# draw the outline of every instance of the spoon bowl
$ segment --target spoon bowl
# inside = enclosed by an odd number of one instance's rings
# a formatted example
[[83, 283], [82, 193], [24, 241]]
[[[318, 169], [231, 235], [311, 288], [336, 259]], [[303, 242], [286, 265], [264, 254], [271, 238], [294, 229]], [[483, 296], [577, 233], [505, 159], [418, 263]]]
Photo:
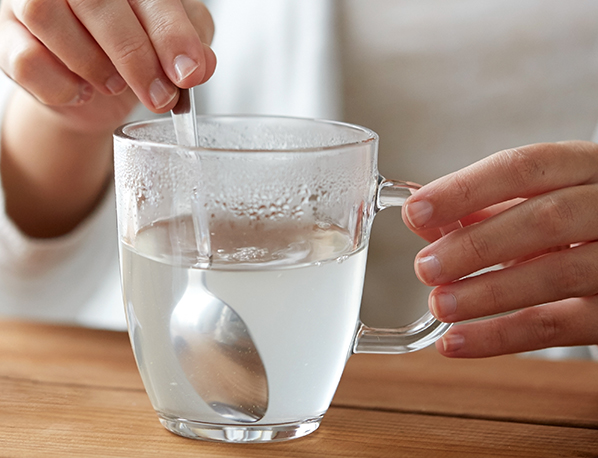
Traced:
[[170, 335], [176, 355], [180, 365], [194, 389], [213, 410], [227, 419], [243, 423], [250, 423], [260, 420], [266, 412], [268, 404], [268, 387], [266, 373], [263, 363], [246, 325], [239, 315], [229, 306], [210, 292], [205, 284], [205, 273], [201, 272], [200, 281], [190, 282], [186, 292], [173, 311], [170, 321]]

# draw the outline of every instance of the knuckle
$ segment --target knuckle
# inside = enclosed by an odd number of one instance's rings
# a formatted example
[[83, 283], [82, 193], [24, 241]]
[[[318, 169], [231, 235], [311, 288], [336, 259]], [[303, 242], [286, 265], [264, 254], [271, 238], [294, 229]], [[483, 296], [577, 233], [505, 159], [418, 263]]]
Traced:
[[504, 306], [506, 302], [506, 296], [504, 288], [498, 285], [494, 282], [489, 281], [484, 283], [484, 288], [482, 296], [484, 299], [484, 307], [488, 310], [496, 311], [500, 311]]
[[459, 174], [455, 174], [452, 178], [455, 185], [458, 191], [457, 195], [459, 200], [462, 201], [469, 202], [474, 192], [472, 188], [471, 181], [466, 177]]
[[[510, 326], [506, 326], [501, 322], [494, 320], [489, 320], [488, 323], [490, 326], [489, 332], [487, 334], [487, 338], [490, 341], [489, 345], [496, 351], [501, 352], [505, 352], [509, 350], [512, 345], [512, 340], [509, 331], [511, 327]], [[509, 319], [510, 315], [504, 318]]]
[[491, 249], [487, 241], [483, 238], [478, 236], [472, 231], [465, 231], [462, 243], [462, 249], [465, 257], [474, 259], [478, 265], [485, 265], [490, 259], [491, 253]]
[[142, 37], [131, 36], [121, 41], [115, 50], [116, 58], [121, 64], [127, 66], [133, 62], [147, 59], [150, 55], [153, 49], [146, 40]]
[[593, 286], [597, 274], [596, 269], [584, 262], [583, 259], [578, 259], [573, 256], [567, 254], [562, 256], [557, 256], [557, 264], [553, 270], [553, 277], [550, 282], [552, 289], [558, 293], [562, 298], [569, 297], [577, 297], [594, 293], [595, 288]]
[[505, 150], [500, 154], [496, 158], [507, 171], [507, 175], [511, 180], [513, 185], [516, 189], [523, 188], [527, 188], [529, 184], [537, 181], [539, 177], [544, 177], [546, 168], [544, 162], [538, 152], [537, 148], [528, 148], [516, 148]]
[[172, 22], [171, 18], [168, 16], [156, 16], [152, 23], [152, 34], [162, 37], [167, 37], [177, 32], [178, 28], [176, 24]]
[[540, 232], [545, 234], [552, 240], [557, 241], [563, 238], [564, 234], [568, 233], [570, 229], [575, 221], [575, 210], [568, 201], [552, 194], [548, 194], [543, 196], [537, 200], [531, 210], [537, 228]]
[[535, 319], [530, 322], [531, 332], [533, 339], [543, 347], [554, 345], [560, 335], [560, 331], [561, 331], [558, 319], [552, 314], [544, 310], [542, 306], [537, 306], [535, 309]]

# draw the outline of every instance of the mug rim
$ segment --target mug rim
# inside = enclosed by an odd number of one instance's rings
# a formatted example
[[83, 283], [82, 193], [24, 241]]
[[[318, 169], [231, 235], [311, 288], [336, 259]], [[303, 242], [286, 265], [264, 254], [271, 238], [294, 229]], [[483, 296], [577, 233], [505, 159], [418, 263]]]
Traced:
[[113, 133], [113, 137], [122, 139], [132, 143], [163, 148], [180, 150], [181, 148], [190, 151], [236, 154], [276, 153], [278, 154], [332, 151], [366, 144], [377, 141], [379, 137], [377, 133], [370, 129], [356, 124], [326, 119], [294, 116], [254, 114], [204, 114], [195, 116], [199, 119], [239, 119], [243, 120], [250, 119], [269, 119], [274, 120], [278, 119], [324, 124], [346, 128], [364, 133], [364, 138], [356, 141], [349, 141], [332, 145], [313, 147], [299, 147], [284, 149], [266, 149], [224, 148], [200, 146], [181, 146], [174, 143], [168, 143], [138, 138], [126, 133], [126, 129], [146, 125], [171, 122], [170, 118], [165, 116], [157, 118], [139, 120], [126, 123], [118, 127]]

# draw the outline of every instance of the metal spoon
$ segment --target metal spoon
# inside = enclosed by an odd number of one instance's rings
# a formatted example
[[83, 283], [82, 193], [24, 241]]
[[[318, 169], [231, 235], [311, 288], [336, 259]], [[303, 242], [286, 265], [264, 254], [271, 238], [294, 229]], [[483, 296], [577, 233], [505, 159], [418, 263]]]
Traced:
[[205, 283], [205, 271], [196, 271], [189, 274], [189, 283], [184, 295], [175, 308], [170, 320], [170, 331], [175, 353], [181, 366], [194, 389], [213, 410], [225, 418], [244, 423], [251, 423], [259, 420], [265, 415], [268, 405], [268, 389], [266, 372], [263, 363], [244, 322], [233, 309], [210, 292]]
[[[244, 423], [256, 422], [265, 415], [269, 401], [267, 376], [263, 362], [244, 321], [230, 306], [218, 298], [208, 290], [203, 269], [195, 269], [190, 273], [187, 289], [174, 309], [170, 319], [170, 333], [176, 355], [180, 365], [194, 389], [213, 410], [225, 418]], [[181, 90], [179, 101], [172, 111], [172, 115], [178, 144], [184, 146], [198, 146], [197, 129], [192, 90]], [[201, 257], [211, 258], [208, 226], [204, 206], [197, 202], [191, 207], [198, 249]]]

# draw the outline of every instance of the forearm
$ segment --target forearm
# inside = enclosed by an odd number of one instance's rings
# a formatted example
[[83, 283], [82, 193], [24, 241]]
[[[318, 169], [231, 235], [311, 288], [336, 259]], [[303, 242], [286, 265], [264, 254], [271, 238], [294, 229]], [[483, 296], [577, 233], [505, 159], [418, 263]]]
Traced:
[[62, 122], [61, 115], [42, 105], [23, 90], [17, 90], [8, 105], [2, 126], [0, 171], [5, 195], [7, 213], [22, 231], [33, 237], [55, 237], [69, 232], [93, 210], [101, 198], [111, 173], [111, 141], [112, 126], [99, 131], [75, 130]]

